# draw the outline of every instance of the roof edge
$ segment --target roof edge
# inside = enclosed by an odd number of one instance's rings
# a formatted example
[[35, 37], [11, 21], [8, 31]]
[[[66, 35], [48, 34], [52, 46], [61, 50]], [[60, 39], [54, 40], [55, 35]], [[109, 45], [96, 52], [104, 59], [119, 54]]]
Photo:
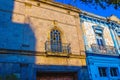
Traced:
[[80, 13], [81, 12], [80, 9], [77, 8], [73, 6], [61, 3], [53, 1], [54, 0], [33, 0], [36, 1], [48, 4], [54, 6], [65, 9], [69, 10]]

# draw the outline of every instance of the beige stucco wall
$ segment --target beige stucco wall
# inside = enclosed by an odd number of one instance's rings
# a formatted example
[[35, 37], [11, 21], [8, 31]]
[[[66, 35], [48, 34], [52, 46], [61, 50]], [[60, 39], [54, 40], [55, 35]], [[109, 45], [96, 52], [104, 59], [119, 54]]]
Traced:
[[120, 19], [115, 16], [116, 15], [113, 15], [109, 17], [109, 19], [116, 22], [120, 24]]
[[36, 64], [43, 65], [61, 65], [74, 66], [86, 66], [86, 62], [85, 57], [83, 57], [75, 58], [77, 57], [69, 58], [56, 57], [52, 57], [40, 56], [36, 56]]
[[29, 5], [22, 2], [17, 2], [16, 0], [15, 5], [14, 12], [12, 21], [15, 22], [20, 23], [24, 23], [29, 24], [35, 35], [36, 41], [36, 51], [44, 52], [45, 51], [44, 44], [48, 39], [49, 41], [49, 36], [51, 35], [47, 33], [49, 33], [51, 29], [53, 29], [55, 25], [53, 24], [55, 19], [56, 23], [57, 29], [61, 31], [63, 35], [60, 37], [63, 37], [62, 42], [65, 43], [70, 43], [72, 49], [71, 49], [73, 54], [80, 54], [81, 49], [83, 51], [84, 51], [82, 39], [79, 26], [80, 23], [79, 18], [79, 14], [75, 12], [71, 11], [68, 14], [68, 10], [63, 9], [52, 6], [47, 4], [41, 3], [40, 6], [36, 6], [31, 3], [29, 3]]
[[[80, 26], [79, 12], [68, 10], [63, 8], [57, 7], [53, 5], [49, 4], [45, 2], [40, 2], [25, 0], [25, 1], [20, 0], [16, 0], [14, 3], [14, 8], [12, 18], [12, 22], [17, 23], [24, 24], [28, 24], [28, 25], [23, 27], [24, 36], [21, 44], [32, 46], [33, 46], [33, 43], [31, 43], [33, 40], [33, 36], [32, 36], [34, 33], [35, 41], [35, 46], [34, 44], [35, 51], [40, 52], [45, 52], [45, 42], [50, 40], [50, 33], [51, 29], [55, 29], [54, 28], [58, 29], [61, 33], [62, 42], [65, 43], [70, 43], [71, 47], [71, 54], [69, 58], [58, 57], [54, 57], [50, 56], [49, 57], [43, 56], [36, 56], [36, 64], [49, 65], [63, 65], [84, 66], [86, 65], [84, 49], [84, 44], [81, 31]], [[22, 46], [21, 49], [26, 50], [31, 50], [31, 48], [24, 48], [24, 46]], [[31, 29], [33, 33], [29, 33], [29, 30], [26, 29], [30, 28]], [[76, 55], [73, 57], [71, 56]], [[59, 3], [58, 6], [60, 5]], [[81, 56], [83, 57], [80, 57]]]

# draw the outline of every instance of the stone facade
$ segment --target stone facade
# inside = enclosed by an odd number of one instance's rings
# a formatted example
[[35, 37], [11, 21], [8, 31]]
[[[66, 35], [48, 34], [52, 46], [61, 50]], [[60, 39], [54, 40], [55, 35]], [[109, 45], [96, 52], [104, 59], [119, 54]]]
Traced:
[[120, 53], [120, 18], [119, 20], [116, 16], [112, 15], [113, 16], [109, 17], [110, 23], [109, 28], [110, 26], [110, 31], [112, 35], [112, 37], [115, 47], [118, 51], [119, 55]]
[[[6, 80], [12, 76], [13, 79], [18, 78], [21, 80], [36, 80], [37, 74], [37, 72], [39, 72], [42, 70], [55, 72], [57, 71], [62, 72], [61, 69], [63, 69], [63, 72], [67, 72], [65, 71], [72, 72], [76, 72], [77, 78], [79, 80], [86, 78], [87, 73], [83, 71], [85, 71], [86, 67], [86, 61], [83, 38], [82, 37], [82, 32], [80, 26], [79, 28], [80, 23], [79, 14], [79, 10], [71, 6], [65, 5], [51, 1], [42, 0], [38, 1], [30, 0], [11, 0], [9, 1], [0, 1], [0, 54], [0, 58], [1, 56], [0, 63], [0, 74], [0, 79], [5, 80]], [[47, 52], [45, 48], [45, 43], [46, 41], [50, 41], [51, 36], [50, 35], [51, 30], [52, 30], [55, 29], [59, 31], [60, 33], [62, 43], [70, 43], [70, 47], [71, 49], [70, 54], [64, 53], [59, 53]], [[50, 66], [49, 70], [46, 69]], [[85, 76], [85, 77], [80, 78], [82, 77], [80, 76]]]
[[84, 37], [85, 41], [86, 45], [85, 43], [87, 49], [90, 49], [92, 44], [97, 44], [95, 32], [93, 28], [94, 25], [97, 29], [97, 26], [99, 29], [99, 27], [103, 28], [103, 34], [102, 32], [105, 43], [105, 45], [114, 46], [113, 39], [112, 41], [112, 36], [110, 34], [109, 26], [107, 24], [107, 20], [98, 19], [93, 17], [84, 15], [85, 16], [86, 16], [85, 20], [83, 16], [81, 18], [81, 25], [83, 32], [85, 39]]
[[[52, 80], [57, 79], [64, 80], [62, 79], [69, 80], [119, 80], [120, 78], [119, 56], [120, 52], [120, 20], [116, 17], [114, 15], [108, 18], [106, 18], [89, 13], [80, 10], [72, 6], [54, 2], [54, 0], [11, 0], [7, 1], [1, 0], [0, 3], [0, 80]], [[56, 31], [56, 33], [52, 34], [52, 31]], [[56, 45], [55, 40], [58, 41]], [[103, 71], [103, 74], [99, 71]]]

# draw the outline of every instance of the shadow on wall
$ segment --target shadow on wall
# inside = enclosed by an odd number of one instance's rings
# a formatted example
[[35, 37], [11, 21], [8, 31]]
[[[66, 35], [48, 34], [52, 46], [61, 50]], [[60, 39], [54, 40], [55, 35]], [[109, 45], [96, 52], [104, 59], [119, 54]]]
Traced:
[[[33, 77], [34, 68], [33, 67], [35, 60], [34, 56], [31, 55], [34, 54], [36, 43], [36, 39], [34, 33], [32, 29], [32, 24], [30, 22], [30, 18], [28, 15], [26, 18], [25, 14], [19, 13], [20, 5], [16, 2], [15, 4], [14, 0], [0, 0], [0, 80], [34, 80]], [[15, 9], [16, 7], [16, 11]], [[28, 55], [29, 53], [29, 57]]]

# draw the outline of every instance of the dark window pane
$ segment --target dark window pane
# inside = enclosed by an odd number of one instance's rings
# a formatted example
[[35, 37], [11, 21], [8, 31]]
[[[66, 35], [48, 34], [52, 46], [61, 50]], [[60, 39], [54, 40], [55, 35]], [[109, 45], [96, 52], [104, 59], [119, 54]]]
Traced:
[[61, 52], [62, 50], [61, 40], [60, 33], [58, 30], [52, 30], [51, 33], [51, 50], [54, 52]]
[[97, 42], [99, 46], [100, 44], [99, 39], [97, 39]]
[[106, 69], [105, 67], [100, 67], [98, 68], [100, 76], [102, 77], [106, 77], [107, 76]]
[[97, 44], [100, 46], [104, 46], [102, 34], [100, 34], [96, 33]]
[[103, 46], [103, 41], [104, 40], [100, 39], [100, 45]]
[[118, 76], [118, 68], [110, 68], [110, 72], [111, 76]]

